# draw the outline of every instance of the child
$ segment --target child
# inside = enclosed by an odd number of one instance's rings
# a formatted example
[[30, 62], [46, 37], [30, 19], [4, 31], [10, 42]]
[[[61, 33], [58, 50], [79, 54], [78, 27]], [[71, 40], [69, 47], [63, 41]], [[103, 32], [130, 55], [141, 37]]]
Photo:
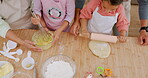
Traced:
[[34, 11], [38, 18], [39, 19], [35, 18], [32, 18], [32, 23], [36, 25], [39, 24], [39, 21], [42, 25], [44, 29], [45, 28], [46, 31], [50, 30], [55, 31], [54, 34], [54, 40], [53, 44], [58, 39], [62, 31], [69, 31], [69, 23], [71, 23], [74, 17], [75, 7], [75, 0], [34, 0], [34, 6], [33, 11]]
[[117, 28], [120, 33], [119, 40], [121, 42], [125, 42], [126, 40], [124, 36], [126, 36], [126, 31], [127, 33], [129, 23], [125, 15], [124, 8], [121, 4], [122, 4], [123, 0], [91, 0], [86, 7], [81, 10], [80, 19], [81, 17], [80, 24], [81, 22], [82, 33], [81, 35], [86, 37], [87, 35], [87, 38], [90, 34], [88, 33], [98, 33], [112, 35], [112, 29], [114, 25], [115, 23], [117, 27]]

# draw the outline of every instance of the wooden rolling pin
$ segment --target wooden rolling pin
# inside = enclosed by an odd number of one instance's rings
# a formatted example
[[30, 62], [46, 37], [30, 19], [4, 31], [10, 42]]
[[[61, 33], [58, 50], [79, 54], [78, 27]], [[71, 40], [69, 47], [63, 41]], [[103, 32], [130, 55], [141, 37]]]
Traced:
[[102, 34], [91, 33], [91, 40], [97, 40], [107, 42], [116, 43], [118, 39], [117, 40], [117, 36], [106, 35]]

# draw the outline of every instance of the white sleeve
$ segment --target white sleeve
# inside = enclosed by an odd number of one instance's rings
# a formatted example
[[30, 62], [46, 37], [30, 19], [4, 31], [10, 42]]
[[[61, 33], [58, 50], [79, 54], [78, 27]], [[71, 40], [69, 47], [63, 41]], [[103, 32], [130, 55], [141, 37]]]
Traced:
[[6, 38], [7, 31], [11, 28], [10, 27], [8, 23], [1, 19], [1, 16], [0, 18], [0, 36], [4, 38]]

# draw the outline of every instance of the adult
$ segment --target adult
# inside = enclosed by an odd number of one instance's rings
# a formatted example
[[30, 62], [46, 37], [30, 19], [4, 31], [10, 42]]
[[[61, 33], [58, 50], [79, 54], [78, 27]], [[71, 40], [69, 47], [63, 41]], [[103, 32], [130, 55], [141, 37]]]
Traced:
[[148, 45], [148, 0], [138, 0], [139, 6], [139, 15], [140, 19], [141, 27], [139, 31], [140, 34], [139, 39], [139, 43], [142, 45]]
[[42, 49], [35, 47], [33, 42], [27, 40], [23, 40], [17, 37], [12, 31], [12, 30], [19, 29], [25, 29], [34, 28], [34, 27], [31, 23], [31, 19], [30, 21], [31, 15], [31, 9], [30, 11], [31, 4], [31, 0], [0, 0], [0, 35], [1, 37], [9, 39], [14, 41], [34, 51], [42, 51]]

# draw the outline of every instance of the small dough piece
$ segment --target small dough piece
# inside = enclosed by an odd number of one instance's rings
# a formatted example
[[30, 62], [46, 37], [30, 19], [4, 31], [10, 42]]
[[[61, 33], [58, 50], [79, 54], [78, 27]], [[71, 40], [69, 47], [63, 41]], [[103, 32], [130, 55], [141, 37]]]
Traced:
[[90, 41], [89, 43], [89, 47], [93, 54], [100, 57], [101, 58], [107, 58], [110, 54], [111, 49], [109, 44], [107, 42], [95, 41]]

